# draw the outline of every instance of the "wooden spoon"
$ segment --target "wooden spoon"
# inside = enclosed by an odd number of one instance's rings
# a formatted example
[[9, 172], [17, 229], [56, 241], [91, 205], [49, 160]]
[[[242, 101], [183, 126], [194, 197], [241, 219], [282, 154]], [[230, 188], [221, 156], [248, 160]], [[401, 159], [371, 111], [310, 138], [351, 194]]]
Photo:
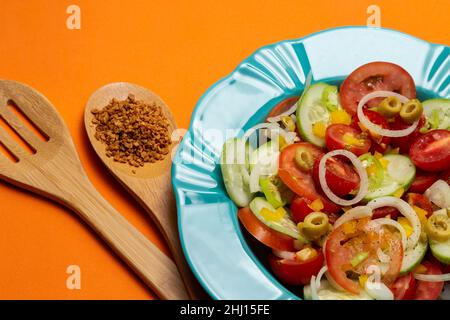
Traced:
[[[33, 151], [29, 153], [4, 129], [0, 127], [0, 141], [4, 151], [0, 155], [0, 178], [18, 186], [48, 197], [68, 207], [78, 213], [144, 281], [159, 297], [166, 299], [187, 299], [188, 296], [175, 264], [163, 253], [120, 215], [97, 191], [89, 180], [82, 166], [66, 125], [52, 104], [41, 94], [30, 87], [14, 81], [0, 80], [0, 115]], [[47, 139], [41, 139], [8, 105], [15, 105]]]
[[129, 94], [133, 94], [137, 100], [147, 103], [155, 103], [162, 107], [162, 111], [170, 123], [169, 135], [177, 128], [174, 117], [162, 99], [148, 89], [133, 84], [121, 82], [109, 84], [99, 89], [90, 96], [85, 108], [85, 127], [91, 143], [97, 154], [106, 166], [118, 180], [137, 200], [149, 214], [165, 238], [178, 266], [190, 296], [194, 299], [206, 298], [206, 295], [194, 277], [185, 260], [178, 235], [177, 216], [176, 206], [171, 184], [171, 154], [176, 146], [172, 145], [170, 152], [163, 160], [153, 163], [147, 163], [142, 167], [136, 168], [125, 163], [120, 163], [106, 156], [105, 145], [95, 138], [96, 126], [92, 123], [93, 117], [92, 111], [107, 106], [112, 99], [125, 100]]

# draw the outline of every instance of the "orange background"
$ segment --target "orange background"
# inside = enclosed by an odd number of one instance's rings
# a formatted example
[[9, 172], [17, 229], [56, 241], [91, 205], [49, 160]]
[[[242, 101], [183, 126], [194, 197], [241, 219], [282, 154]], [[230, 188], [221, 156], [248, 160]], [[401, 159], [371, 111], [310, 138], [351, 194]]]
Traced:
[[[87, 172], [100, 191], [116, 208], [148, 237], [167, 252], [160, 236], [148, 217], [105, 170], [91, 149], [82, 126], [83, 107], [90, 94], [104, 84], [117, 81], [128, 81], [150, 88], [161, 96], [171, 108], [180, 127], [187, 128], [191, 112], [202, 93], [217, 80], [226, 75], [242, 60], [261, 46], [282, 40], [301, 37], [320, 30], [343, 25], [366, 25], [366, 9], [371, 3], [381, 7], [382, 26], [397, 29], [435, 43], [450, 44], [450, 35], [448, 25], [449, 0], [370, 0], [298, 0], [294, 1], [256, 0], [249, 1], [237, 0], [219, 1], [139, 0], [23, 0], [0, 0], [0, 78], [17, 80], [35, 87], [52, 101], [68, 124]], [[155, 297], [74, 214], [40, 197], [0, 183], [0, 299], [147, 299]], [[81, 30], [67, 30], [66, 25], [66, 7], [75, 3], [81, 7]], [[65, 269], [73, 263], [81, 267], [81, 290], [67, 290]]]

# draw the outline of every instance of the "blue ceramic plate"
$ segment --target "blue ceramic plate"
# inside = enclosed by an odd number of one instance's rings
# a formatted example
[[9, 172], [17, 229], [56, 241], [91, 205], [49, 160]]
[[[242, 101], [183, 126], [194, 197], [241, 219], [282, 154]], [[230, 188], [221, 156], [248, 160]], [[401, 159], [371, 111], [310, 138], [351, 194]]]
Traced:
[[450, 47], [435, 45], [399, 32], [385, 29], [358, 27], [348, 27], [324, 31], [298, 40], [286, 41], [264, 47], [242, 62], [231, 74], [214, 85], [202, 96], [193, 113], [190, 128], [179, 147], [173, 165], [173, 185], [177, 201], [181, 242], [189, 264], [200, 282], [209, 294], [216, 299], [300, 299], [297, 295], [280, 284], [257, 258], [245, 240], [236, 215], [237, 209], [226, 193], [220, 172], [219, 157], [225, 140], [264, 120], [271, 108], [284, 99], [301, 94], [306, 76], [311, 70], [314, 81], [325, 81], [338, 82], [359, 66], [372, 61], [388, 61], [399, 64], [413, 75], [421, 99], [438, 96], [450, 97]]

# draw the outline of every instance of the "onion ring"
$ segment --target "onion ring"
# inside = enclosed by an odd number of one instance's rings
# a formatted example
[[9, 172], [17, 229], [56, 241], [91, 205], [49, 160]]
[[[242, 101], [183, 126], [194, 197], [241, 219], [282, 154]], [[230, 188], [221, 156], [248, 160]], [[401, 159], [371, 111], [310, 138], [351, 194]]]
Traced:
[[[339, 205], [344, 206], [350, 206], [357, 203], [362, 200], [367, 193], [369, 184], [368, 180], [367, 173], [358, 157], [352, 153], [348, 151], [340, 149], [341, 150], [334, 150], [324, 155], [321, 159], [319, 165], [319, 176], [320, 184], [324, 192], [328, 197], [332, 201]], [[347, 200], [340, 198], [333, 193], [329, 187], [326, 181], [326, 161], [330, 158], [337, 155], [341, 155], [347, 157], [351, 161], [360, 177], [360, 185], [359, 190], [356, 196], [352, 200]]]
[[380, 197], [371, 201], [366, 205], [374, 209], [387, 206], [398, 208], [397, 209], [406, 217], [413, 228], [413, 232], [407, 239], [406, 247], [403, 249], [409, 248], [413, 249], [418, 242], [420, 237], [421, 231], [421, 224], [419, 219], [416, 213], [408, 203], [401, 199], [395, 197], [389, 196], [384, 197]]

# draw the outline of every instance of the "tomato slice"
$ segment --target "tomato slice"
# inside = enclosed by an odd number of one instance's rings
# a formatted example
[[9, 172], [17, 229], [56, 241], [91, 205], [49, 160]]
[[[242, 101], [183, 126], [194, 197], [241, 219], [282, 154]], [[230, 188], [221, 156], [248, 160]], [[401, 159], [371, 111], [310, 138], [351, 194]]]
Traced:
[[291, 97], [284, 100], [278, 104], [271, 110], [266, 119], [266, 121], [267, 123], [267, 119], [273, 117], [277, 116], [286, 111], [290, 109], [299, 99], [299, 97]]
[[265, 245], [273, 249], [283, 251], [295, 251], [294, 239], [288, 236], [274, 230], [268, 227], [258, 219], [248, 207], [238, 209], [238, 217], [240, 221], [247, 231], [255, 238]]
[[424, 193], [434, 182], [438, 180], [439, 177], [437, 173], [427, 172], [421, 170], [417, 170], [415, 178], [408, 191], [415, 193]]
[[[348, 230], [347, 223], [342, 225], [332, 231], [327, 240], [325, 246], [325, 254], [328, 271], [335, 282], [347, 291], [358, 294], [361, 289], [358, 280], [359, 276], [365, 274], [368, 266], [373, 265], [380, 266], [381, 264], [377, 255], [378, 248], [382, 248], [385, 253], [390, 257], [389, 267], [381, 279], [388, 286], [395, 281], [400, 271], [403, 257], [403, 250], [400, 237], [393, 233], [387, 229], [380, 226], [376, 227], [367, 223], [371, 220], [366, 218], [356, 220], [348, 223], [356, 223], [356, 225]], [[355, 257], [363, 252], [367, 254], [366, 258], [356, 265], [351, 264]]]
[[390, 288], [394, 295], [394, 299], [397, 300], [411, 300], [414, 298], [416, 291], [416, 281], [412, 273], [408, 273], [408, 274], [397, 279], [390, 287]]
[[[348, 194], [359, 186], [360, 181], [360, 177], [352, 166], [346, 162], [340, 159], [334, 157], [327, 160], [326, 165], [326, 173], [325, 175], [328, 186], [337, 196], [342, 197]], [[320, 186], [319, 173], [319, 165], [320, 161], [323, 156], [321, 156], [314, 162], [313, 173], [313, 178], [316, 185]]]
[[409, 153], [411, 159], [416, 166], [425, 171], [438, 171], [450, 169], [450, 131], [444, 130], [433, 130], [417, 138], [411, 146]]
[[[416, 98], [416, 89], [414, 81], [410, 74], [401, 67], [395, 64], [387, 62], [373, 62], [364, 65], [353, 71], [343, 82], [340, 89], [340, 100], [346, 111], [353, 115], [356, 114], [358, 103], [367, 94], [374, 91], [384, 90], [397, 92], [411, 99]], [[375, 106], [379, 103], [380, 99], [374, 99], [368, 102], [369, 107]]]
[[[408, 135], [403, 137], [391, 138], [391, 142], [393, 146], [398, 147], [401, 153], [409, 153], [412, 143], [419, 137], [423, 135], [419, 130], [426, 124], [426, 119], [423, 114], [419, 121], [417, 128], [412, 133]], [[401, 130], [406, 128], [410, 126], [410, 124], [405, 123], [398, 115], [390, 125], [392, 130]]]
[[311, 277], [318, 274], [324, 263], [324, 257], [323, 252], [319, 251], [317, 256], [309, 260], [302, 262], [295, 260], [291, 260], [283, 259], [279, 258], [272, 254], [269, 255], [269, 263], [273, 272], [278, 279], [282, 282], [289, 285], [305, 285], [310, 283]]
[[348, 125], [342, 124], [332, 124], [327, 127], [325, 137], [326, 146], [330, 151], [338, 149], [344, 149], [349, 151], [353, 153], [358, 156], [368, 152], [371, 145], [371, 141], [366, 134]]
[[[414, 300], [437, 300], [440, 295], [442, 291], [444, 286], [444, 282], [435, 282], [421, 281], [417, 281], [417, 286], [414, 298]], [[443, 274], [438, 264], [432, 263], [428, 261], [425, 261], [421, 263], [427, 270], [424, 274], [431, 275], [436, 275]]]
[[408, 193], [406, 196], [406, 200], [411, 207], [417, 206], [418, 207], [426, 211], [427, 211], [427, 216], [430, 216], [433, 212], [433, 207], [430, 201], [426, 197], [421, 194], [415, 193]]
[[389, 215], [391, 219], [396, 219], [400, 214], [399, 210], [393, 207], [381, 207], [373, 210], [373, 213], [372, 218], [375, 219], [381, 218], [385, 217]]
[[299, 147], [308, 148], [314, 159], [316, 159], [323, 154], [323, 150], [307, 142], [301, 142], [299, 143], [292, 144], [283, 149], [280, 155], [279, 162], [279, 170], [278, 174], [284, 184], [288, 186], [293, 192], [302, 197], [304, 197], [311, 201], [313, 201], [319, 198], [324, 205], [324, 212], [331, 213], [339, 213], [340, 207], [332, 202], [319, 192], [314, 183], [311, 172], [306, 172], [299, 169], [295, 163], [294, 159], [296, 150]]

